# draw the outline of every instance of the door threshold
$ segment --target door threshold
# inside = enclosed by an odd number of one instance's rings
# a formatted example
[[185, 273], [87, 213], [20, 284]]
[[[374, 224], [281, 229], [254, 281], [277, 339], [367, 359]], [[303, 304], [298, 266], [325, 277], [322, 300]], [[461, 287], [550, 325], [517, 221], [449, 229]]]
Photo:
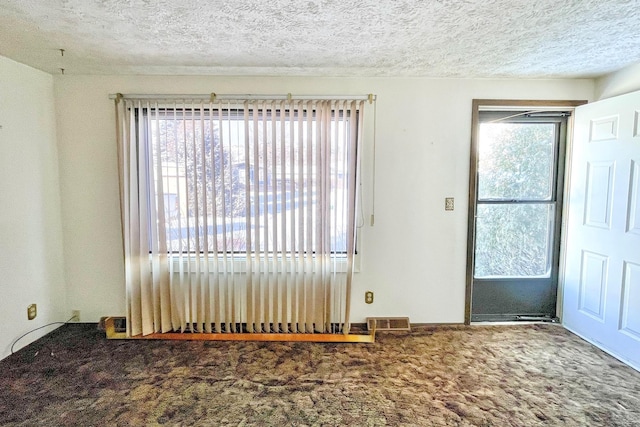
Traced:
[[532, 320], [523, 321], [525, 320], [517, 321], [499, 320], [501, 321], [473, 321], [469, 324], [472, 326], [510, 326], [521, 325], [542, 324], [546, 324], [561, 325], [559, 321], [552, 322], [548, 321]]
[[483, 319], [472, 320], [470, 324], [475, 325], [507, 325], [530, 324], [560, 324], [560, 321], [558, 317], [523, 315], [508, 315], [510, 316], [496, 317], [486, 317]]
[[559, 318], [548, 315], [524, 314], [476, 314], [471, 316], [471, 323], [482, 322], [496, 323], [499, 322], [530, 322], [553, 323], [559, 323]]

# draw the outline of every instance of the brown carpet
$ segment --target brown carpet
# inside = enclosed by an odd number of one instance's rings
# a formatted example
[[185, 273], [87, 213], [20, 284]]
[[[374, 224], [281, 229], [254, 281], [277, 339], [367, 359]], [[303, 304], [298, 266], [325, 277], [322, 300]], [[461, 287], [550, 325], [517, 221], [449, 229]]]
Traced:
[[640, 374], [556, 325], [422, 327], [411, 333], [379, 333], [376, 344], [263, 343], [142, 341], [107, 341], [94, 325], [67, 325], [0, 362], [0, 424], [4, 426], [134, 426], [143, 425], [218, 426], [515, 426], [640, 426]]

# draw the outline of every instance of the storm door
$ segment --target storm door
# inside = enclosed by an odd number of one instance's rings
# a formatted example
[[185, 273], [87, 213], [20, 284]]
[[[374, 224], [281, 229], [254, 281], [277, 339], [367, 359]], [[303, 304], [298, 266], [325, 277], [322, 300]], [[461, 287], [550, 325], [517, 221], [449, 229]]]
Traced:
[[476, 128], [475, 165], [475, 201], [473, 222], [470, 227], [472, 251], [470, 260], [471, 286], [471, 321], [527, 320], [556, 319], [556, 310], [562, 202], [562, 180], [568, 113], [549, 111], [480, 111]]

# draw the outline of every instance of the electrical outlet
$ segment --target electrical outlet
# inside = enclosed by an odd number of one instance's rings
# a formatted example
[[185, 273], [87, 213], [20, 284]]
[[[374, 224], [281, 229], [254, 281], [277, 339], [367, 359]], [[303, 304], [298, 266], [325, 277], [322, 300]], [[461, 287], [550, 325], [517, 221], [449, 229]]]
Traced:
[[365, 294], [365, 303], [370, 304], [372, 304], [374, 300], [374, 293], [371, 291], [366, 291]]
[[37, 306], [34, 302], [34, 304], [30, 304], [27, 308], [27, 310], [28, 320], [32, 320], [36, 318], [37, 316]]
[[449, 197], [445, 198], [445, 210], [448, 211], [453, 211], [454, 209], [454, 198], [452, 197]]
[[80, 310], [72, 310], [72, 316], [71, 321], [78, 322], [80, 321]]

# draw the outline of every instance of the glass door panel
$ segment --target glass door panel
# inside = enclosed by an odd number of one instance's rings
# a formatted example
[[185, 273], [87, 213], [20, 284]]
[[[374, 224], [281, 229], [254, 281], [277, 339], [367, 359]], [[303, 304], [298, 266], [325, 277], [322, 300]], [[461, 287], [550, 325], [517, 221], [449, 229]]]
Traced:
[[498, 123], [481, 123], [480, 128], [478, 166], [478, 200], [550, 200], [553, 195], [556, 130], [557, 126], [553, 123]]
[[479, 278], [518, 277], [547, 277], [551, 274], [552, 250], [555, 210], [553, 204], [483, 204], [478, 206], [477, 214], [475, 260], [474, 277]]

